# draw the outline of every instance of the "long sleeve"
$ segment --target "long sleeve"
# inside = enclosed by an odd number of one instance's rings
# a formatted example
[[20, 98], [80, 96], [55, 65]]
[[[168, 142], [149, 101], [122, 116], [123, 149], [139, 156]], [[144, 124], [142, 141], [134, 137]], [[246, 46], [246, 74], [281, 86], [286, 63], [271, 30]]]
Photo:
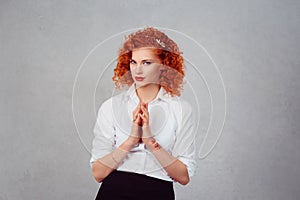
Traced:
[[196, 122], [191, 105], [186, 101], [180, 101], [179, 116], [179, 120], [178, 126], [176, 132], [176, 138], [175, 143], [173, 149], [172, 155], [178, 159], [182, 162], [187, 166], [188, 173], [190, 177], [194, 175], [196, 168], [196, 162], [195, 158], [196, 154], [195, 150]]
[[98, 111], [97, 118], [93, 131], [94, 133], [94, 138], [92, 144], [92, 149], [91, 154], [90, 165], [91, 167], [93, 162], [109, 153], [114, 149], [115, 139], [115, 128], [113, 122], [112, 107], [112, 103], [111, 99], [107, 99], [101, 106]]

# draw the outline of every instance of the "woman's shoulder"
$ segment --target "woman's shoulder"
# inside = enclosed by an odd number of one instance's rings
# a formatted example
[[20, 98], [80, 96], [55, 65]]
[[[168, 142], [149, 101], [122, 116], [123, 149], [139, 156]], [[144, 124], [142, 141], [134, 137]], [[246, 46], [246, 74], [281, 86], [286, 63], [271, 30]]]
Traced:
[[171, 111], [172, 114], [175, 118], [178, 124], [181, 124], [183, 119], [184, 119], [188, 118], [193, 115], [193, 109], [191, 103], [185, 99], [181, 97], [174, 97], [169, 100], [169, 106], [168, 106]]
[[176, 96], [178, 97], [173, 97], [169, 99], [169, 103], [171, 106], [171, 107], [182, 110], [189, 112], [193, 111], [192, 110], [192, 106], [191, 103], [187, 100], [181, 97]]

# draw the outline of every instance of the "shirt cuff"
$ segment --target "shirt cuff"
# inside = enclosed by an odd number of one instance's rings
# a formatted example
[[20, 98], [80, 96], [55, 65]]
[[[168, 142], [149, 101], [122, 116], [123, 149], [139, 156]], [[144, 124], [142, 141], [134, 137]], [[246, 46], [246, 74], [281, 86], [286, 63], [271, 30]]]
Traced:
[[189, 177], [190, 177], [194, 176], [196, 169], [196, 164], [195, 160], [188, 159], [183, 157], [178, 157], [177, 159], [179, 160], [186, 165]]

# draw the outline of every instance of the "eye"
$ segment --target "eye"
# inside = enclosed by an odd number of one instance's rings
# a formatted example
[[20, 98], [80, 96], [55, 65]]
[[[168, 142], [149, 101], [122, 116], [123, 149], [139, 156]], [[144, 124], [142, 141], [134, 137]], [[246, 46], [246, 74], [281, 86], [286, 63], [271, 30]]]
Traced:
[[130, 60], [130, 64], [135, 64], [137, 63], [133, 60]]
[[150, 61], [146, 61], [142, 63], [145, 65], [150, 65], [152, 63]]

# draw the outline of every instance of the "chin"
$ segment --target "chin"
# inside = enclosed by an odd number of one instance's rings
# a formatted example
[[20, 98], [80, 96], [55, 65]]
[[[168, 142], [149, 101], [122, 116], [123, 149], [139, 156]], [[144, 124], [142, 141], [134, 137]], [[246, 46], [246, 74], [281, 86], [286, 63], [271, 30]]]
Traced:
[[148, 83], [135, 82], [136, 86], [139, 88], [140, 87], [144, 87], [150, 84]]

